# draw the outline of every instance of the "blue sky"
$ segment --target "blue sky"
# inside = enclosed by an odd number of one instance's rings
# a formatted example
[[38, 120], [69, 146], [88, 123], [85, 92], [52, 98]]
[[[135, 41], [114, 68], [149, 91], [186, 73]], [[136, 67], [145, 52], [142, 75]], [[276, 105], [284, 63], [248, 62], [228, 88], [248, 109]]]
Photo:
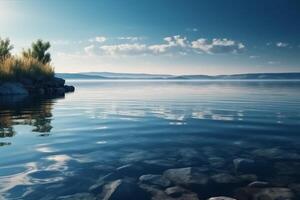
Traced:
[[300, 72], [300, 0], [253, 0], [249, 1], [231, 0], [138, 0], [75, 0], [69, 1], [53, 0], [49, 1], [29, 0], [24, 1], [2, 0], [0, 4], [0, 38], [9, 37], [15, 47], [14, 52], [17, 53], [29, 46], [32, 41], [39, 38], [52, 42], [51, 52], [53, 59], [53, 64], [58, 72], [102, 71], [125, 72], [164, 73], [173, 74], [225, 74], [255, 72]]

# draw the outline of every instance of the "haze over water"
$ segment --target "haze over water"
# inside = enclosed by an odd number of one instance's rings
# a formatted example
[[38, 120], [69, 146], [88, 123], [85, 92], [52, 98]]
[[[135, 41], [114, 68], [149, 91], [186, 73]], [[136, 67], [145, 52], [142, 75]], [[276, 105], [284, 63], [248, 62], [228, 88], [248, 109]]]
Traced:
[[[246, 158], [265, 161], [268, 173], [257, 173], [258, 180], [267, 181], [286, 187], [294, 183], [299, 183], [300, 149], [299, 129], [300, 125], [300, 82], [262, 81], [264, 82], [238, 81], [193, 81], [189, 82], [179, 81], [79, 81], [70, 83], [75, 84], [77, 91], [63, 99], [26, 101], [21, 104], [16, 100], [13, 105], [0, 108], [0, 143], [0, 199], [58, 199], [58, 197], [80, 193], [92, 193], [88, 188], [97, 183], [98, 178], [106, 175], [120, 167], [130, 164], [135, 168], [134, 173], [127, 172], [126, 176], [136, 178], [144, 174], [162, 174], [166, 169], [185, 167], [198, 167], [207, 168], [206, 174], [212, 176], [221, 172], [237, 176], [234, 170], [233, 160], [237, 158]], [[230, 194], [239, 186], [229, 187], [223, 191], [211, 189], [211, 195]], [[6, 103], [2, 98], [1, 103]]]

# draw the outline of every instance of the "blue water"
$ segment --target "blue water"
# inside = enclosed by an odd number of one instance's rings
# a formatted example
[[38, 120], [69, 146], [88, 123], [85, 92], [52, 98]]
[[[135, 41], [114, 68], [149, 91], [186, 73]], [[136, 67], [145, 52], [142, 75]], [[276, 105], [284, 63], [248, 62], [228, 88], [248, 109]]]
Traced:
[[[0, 101], [0, 199], [58, 199], [63, 196], [79, 193], [89, 193], [96, 196], [89, 188], [96, 183], [98, 179], [127, 164], [140, 169], [124, 175], [137, 179], [141, 174], [162, 174], [166, 169], [186, 167], [207, 167], [209, 176], [220, 172], [238, 176], [234, 169], [233, 160], [237, 158], [244, 158], [263, 161], [267, 164], [267, 173], [256, 173], [257, 180], [268, 181], [274, 185], [287, 188], [300, 182], [300, 82], [262, 81], [215, 81], [68, 81], [75, 86], [76, 92], [59, 99], [33, 99], [7, 98]], [[210, 195], [234, 195], [234, 187], [221, 192], [213, 189]]]

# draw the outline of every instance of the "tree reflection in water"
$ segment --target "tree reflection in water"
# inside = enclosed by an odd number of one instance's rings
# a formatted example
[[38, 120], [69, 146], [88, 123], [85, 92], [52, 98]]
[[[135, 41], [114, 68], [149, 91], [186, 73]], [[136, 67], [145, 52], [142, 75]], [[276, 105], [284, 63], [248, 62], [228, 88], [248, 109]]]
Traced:
[[[39, 133], [39, 136], [48, 136], [52, 128], [51, 124], [52, 114], [52, 106], [54, 103], [56, 98], [43, 98], [16, 96], [9, 97], [0, 97], [0, 138], [12, 137], [16, 135], [15, 125], [28, 125], [33, 127], [33, 132]], [[0, 141], [0, 146], [9, 145], [11, 144], [8, 142], [4, 142]]]

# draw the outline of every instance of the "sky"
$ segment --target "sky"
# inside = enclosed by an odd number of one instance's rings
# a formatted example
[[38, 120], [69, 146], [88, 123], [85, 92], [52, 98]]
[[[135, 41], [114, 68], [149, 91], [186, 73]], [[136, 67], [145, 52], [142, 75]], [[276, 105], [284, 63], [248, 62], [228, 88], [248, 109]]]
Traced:
[[300, 72], [300, 0], [169, 0], [74, 0], [70, 1], [52, 0], [0, 0], [0, 38], [9, 37], [14, 47], [13, 54], [19, 54], [25, 48], [29, 47], [34, 40], [41, 39], [51, 42], [52, 63], [55, 67], [56, 72], [73, 72], [108, 71], [113, 72], [167, 74], [205, 74], [209, 75], [266, 72]]

